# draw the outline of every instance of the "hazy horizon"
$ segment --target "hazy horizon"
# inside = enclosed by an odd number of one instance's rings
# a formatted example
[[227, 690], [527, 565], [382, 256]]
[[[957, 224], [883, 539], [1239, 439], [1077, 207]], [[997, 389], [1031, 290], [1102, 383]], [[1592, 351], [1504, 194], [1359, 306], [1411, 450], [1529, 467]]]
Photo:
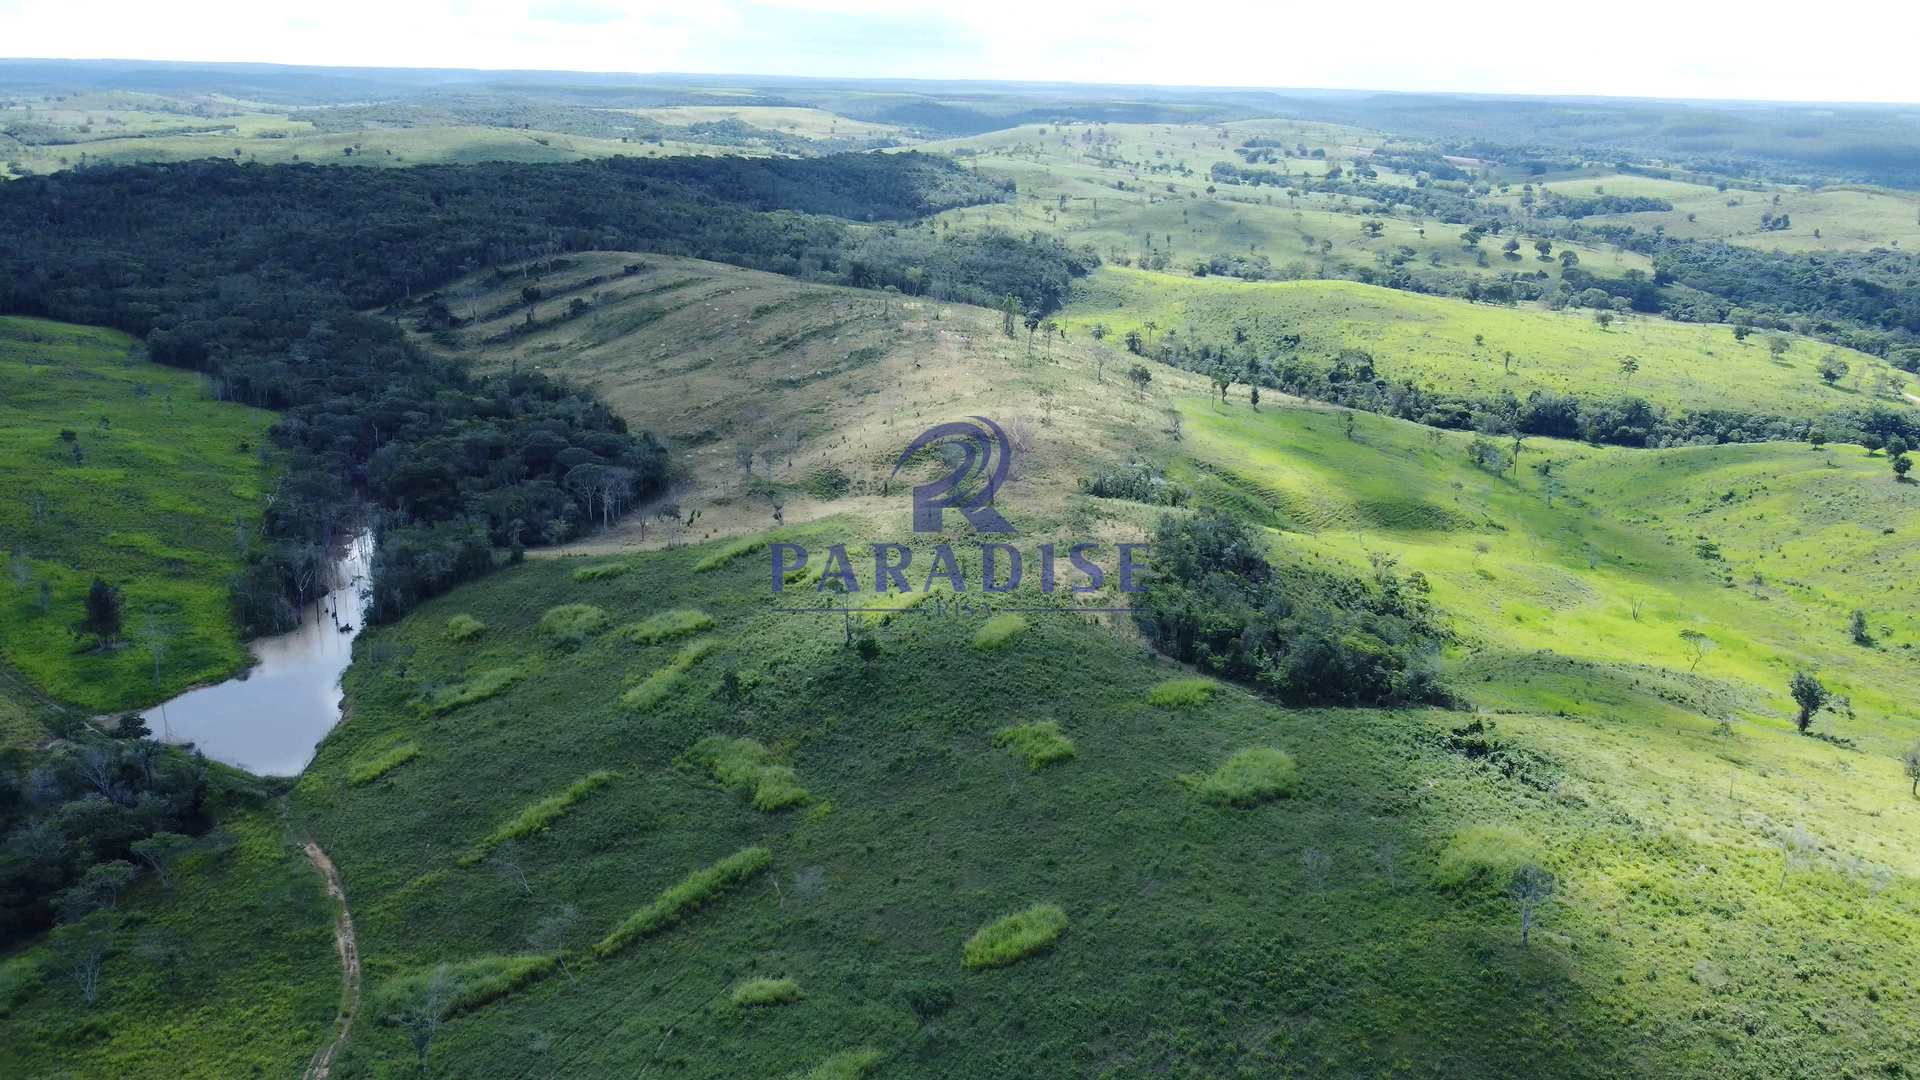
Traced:
[[0, 38], [13, 58], [432, 70], [943, 82], [1007, 82], [1226, 90], [1300, 90], [1828, 104], [1915, 104], [1916, 94], [1901, 52], [1920, 16], [1852, 0], [1788, 31], [1772, 19], [1743, 20], [1641, 0], [1625, 0], [1602, 13], [1550, 12], [1504, 23], [1436, 17], [1432, 8], [1399, 0], [1371, 9], [1360, 29], [1345, 10], [1186, 9], [1178, 16], [1137, 0], [1073, 1], [1040, 7], [995, 0], [963, 10], [871, 0], [727, 0], [698, 7], [571, 0], [437, 0], [403, 9], [350, 0], [320, 10], [278, 1], [206, 0], [190, 18], [117, 0], [0, 0]]

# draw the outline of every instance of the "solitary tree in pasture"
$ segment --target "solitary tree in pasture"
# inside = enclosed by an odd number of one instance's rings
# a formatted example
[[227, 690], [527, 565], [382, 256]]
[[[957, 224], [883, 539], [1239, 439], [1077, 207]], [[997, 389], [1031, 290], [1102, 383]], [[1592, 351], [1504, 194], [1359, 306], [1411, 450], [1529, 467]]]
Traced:
[[424, 1075], [430, 1049], [445, 1021], [447, 1013], [454, 1003], [457, 990], [455, 977], [446, 963], [439, 964], [423, 983], [398, 1002], [391, 1019], [404, 1033], [416, 1052], [419, 1071]]
[[532, 892], [521, 851], [516, 842], [510, 839], [498, 845], [493, 851], [488, 860], [488, 865], [501, 877], [518, 887], [524, 896], [531, 896]]
[[1618, 365], [1623, 379], [1630, 379], [1639, 370], [1640, 364], [1636, 357], [1628, 356], [1621, 359]]
[[1218, 394], [1222, 405], [1227, 404], [1227, 395], [1232, 383], [1232, 375], [1223, 364], [1213, 368], [1210, 376], [1212, 383]]
[[1603, 329], [1607, 329], [1612, 324], [1614, 316], [1612, 312], [1608, 311], [1596, 311], [1593, 317], [1594, 323]]
[[1808, 730], [1814, 715], [1830, 701], [1832, 695], [1817, 678], [1803, 671], [1796, 671], [1790, 682], [1790, 691], [1799, 709], [1795, 722], [1799, 732], [1805, 734]]
[[1770, 356], [1774, 361], [1779, 362], [1791, 348], [1791, 341], [1783, 335], [1774, 335], [1768, 339], [1768, 347]]
[[1716, 642], [1700, 631], [1690, 628], [1681, 630], [1679, 635], [1685, 644], [1691, 656], [1690, 671], [1696, 671], [1699, 664], [1714, 647]]
[[1509, 884], [1509, 894], [1518, 905], [1520, 910], [1523, 948], [1530, 944], [1530, 932], [1537, 910], [1551, 900], [1555, 887], [1555, 881], [1552, 873], [1530, 862], [1516, 870]]
[[1848, 373], [1850, 369], [1848, 364], [1834, 353], [1827, 353], [1820, 361], [1817, 368], [1819, 376], [1827, 385], [1832, 386]]
[[1874, 643], [1869, 630], [1867, 616], [1863, 609], [1855, 609], [1851, 614], [1849, 620], [1849, 632], [1854, 644], [1871, 647]]
[[1890, 465], [1897, 482], [1906, 482], [1908, 474], [1913, 467], [1911, 458], [1906, 454], [1901, 454], [1890, 458]]
[[1916, 742], [1907, 748], [1903, 756], [1903, 762], [1904, 772], [1911, 782], [1910, 793], [1915, 797], [1920, 797], [1920, 742]]
[[529, 932], [527, 938], [529, 946], [539, 953], [552, 953], [562, 971], [571, 982], [574, 978], [566, 962], [566, 941], [578, 919], [578, 910], [574, 905], [568, 904], [557, 908], [541, 918]]
[[99, 647], [106, 648], [113, 645], [122, 630], [123, 605], [120, 590], [97, 577], [93, 582], [85, 599], [84, 616], [76, 627], [77, 634], [94, 636]]
[[1128, 371], [1128, 378], [1133, 384], [1137, 397], [1144, 398], [1146, 392], [1152, 381], [1152, 372], [1141, 365], [1135, 364]]

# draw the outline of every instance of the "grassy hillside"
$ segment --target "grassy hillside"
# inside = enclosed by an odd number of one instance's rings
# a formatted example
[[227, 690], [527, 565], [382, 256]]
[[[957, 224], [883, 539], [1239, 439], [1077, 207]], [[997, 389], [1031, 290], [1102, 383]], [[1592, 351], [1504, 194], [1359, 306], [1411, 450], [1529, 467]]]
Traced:
[[[1719, 408], [1806, 418], [1844, 409], [1862, 409], [1879, 400], [1895, 403], [1912, 378], [1875, 357], [1797, 336], [1776, 360], [1761, 336], [1738, 342], [1727, 327], [1682, 324], [1648, 317], [1624, 316], [1603, 328], [1586, 312], [1475, 304], [1342, 281], [1254, 282], [1189, 277], [1110, 267], [1098, 271], [1078, 292], [1063, 321], [1079, 334], [1102, 322], [1118, 335], [1157, 322], [1156, 345], [1171, 331], [1188, 341], [1230, 346], [1239, 328], [1266, 354], [1286, 335], [1301, 335], [1302, 350], [1328, 361], [1343, 348], [1366, 349], [1384, 379], [1485, 397], [1509, 390], [1522, 400], [1533, 390], [1549, 390], [1605, 399], [1637, 395], [1672, 410]], [[1845, 360], [1850, 371], [1835, 385], [1825, 385], [1815, 367], [1829, 352]], [[1638, 365], [1630, 375], [1620, 365], [1630, 356]], [[1875, 393], [1883, 377], [1892, 394]]]
[[[208, 400], [198, 376], [147, 362], [132, 339], [115, 332], [23, 318], [0, 318], [0, 490], [0, 547], [11, 563], [0, 587], [0, 635], [7, 641], [6, 660], [37, 687], [59, 699], [97, 710], [141, 705], [233, 672], [247, 660], [229, 615], [227, 579], [241, 567], [239, 535], [254, 531], [271, 471], [263, 458], [269, 412]], [[126, 638], [112, 650], [97, 651], [70, 630], [82, 615], [85, 594], [96, 576], [122, 589]]]
[[[1215, 125], [1032, 125], [919, 147], [956, 154], [986, 175], [1014, 180], [1020, 197], [1005, 204], [945, 213], [941, 220], [960, 226], [996, 225], [1019, 232], [1042, 231], [1094, 246], [1111, 261], [1164, 254], [1180, 272], [1213, 255], [1264, 256], [1289, 277], [1324, 276], [1337, 267], [1379, 267], [1396, 256], [1419, 268], [1481, 272], [1476, 256], [1459, 242], [1460, 226], [1415, 216], [1362, 215], [1367, 200], [1321, 193], [1291, 196], [1278, 189], [1213, 185], [1208, 172], [1215, 162], [1242, 163], [1234, 148], [1256, 137], [1304, 147], [1326, 156], [1288, 158], [1267, 168], [1293, 176], [1321, 177], [1333, 165], [1350, 167], [1385, 141], [1378, 133], [1331, 125], [1268, 120]], [[1593, 245], [1573, 244], [1585, 270], [1614, 277], [1631, 270], [1652, 271], [1644, 256]], [[1529, 258], [1516, 264], [1495, 256], [1484, 272], [1542, 269], [1555, 280], [1563, 273], [1559, 263], [1534, 262]], [[1411, 185], [1412, 177], [1382, 169], [1381, 183]], [[1369, 220], [1382, 227], [1376, 237], [1364, 227]]]
[[[895, 510], [898, 500], [881, 494], [895, 458], [920, 430], [954, 416], [980, 414], [1022, 424], [1024, 468], [1012, 481], [1027, 506], [1055, 507], [1092, 464], [1150, 439], [1164, 424], [1163, 407], [1124, 388], [1118, 349], [1104, 348], [1106, 368], [1098, 369], [1092, 339], [1034, 341], [1004, 336], [998, 314], [971, 307], [829, 286], [697, 260], [628, 253], [590, 253], [573, 257], [553, 272], [476, 277], [443, 293], [453, 314], [472, 321], [458, 330], [417, 334], [422, 344], [492, 371], [516, 366], [558, 373], [595, 389], [635, 426], [667, 438], [686, 474], [681, 500], [703, 512], [692, 535], [768, 528], [774, 498], [790, 522], [845, 508]], [[631, 519], [601, 545], [640, 542], [656, 524], [643, 516]], [[1162, 382], [1198, 388], [1199, 378], [1161, 368]], [[541, 290], [530, 325], [522, 290], [530, 284]], [[752, 459], [751, 475], [738, 461], [744, 450]]]
[[[1276, 710], [1228, 686], [1183, 709], [1148, 704], [1175, 666], [1144, 662], [1130, 631], [1046, 614], [998, 650], [975, 644], [983, 615], [906, 614], [876, 626], [881, 653], [867, 664], [843, 646], [838, 618], [771, 613], [759, 555], [696, 571], [711, 547], [626, 556], [627, 573], [578, 575], [568, 560], [532, 563], [446, 597], [368, 638], [349, 682], [353, 710], [294, 793], [295, 818], [332, 852], [351, 886], [372, 998], [391, 1002], [441, 962], [472, 969], [564, 943], [570, 964], [510, 981], [450, 1021], [428, 1053], [433, 1070], [446, 1075], [789, 1075], [851, 1050], [875, 1051], [878, 1076], [1177, 1075], [1769, 1075], [1881, 1068], [1911, 1052], [1920, 900], [1908, 836], [1920, 818], [1887, 751], [1913, 730], [1858, 693], [1854, 719], [1831, 721], [1859, 750], [1791, 735], [1763, 645], [1906, 692], [1911, 676], [1819, 641], [1828, 612], [1782, 617], [1649, 535], [1632, 544], [1624, 518], [1464, 475], [1415, 428], [1373, 423], [1350, 443], [1325, 412], [1220, 415], [1190, 403], [1192, 467], [1231, 448], [1242, 474], [1277, 484], [1332, 457], [1405, 503], [1390, 461], [1421, 472], [1464, 521], [1448, 529], [1381, 526], [1382, 508], [1275, 534], [1276, 557], [1351, 563], [1379, 549], [1429, 573], [1463, 640], [1449, 664], [1467, 696], [1498, 708], [1494, 763], [1451, 750], [1458, 713]], [[689, 873], [758, 846], [771, 863], [603, 958], [588, 948]], [[1508, 627], [1543, 584], [1592, 597], [1590, 620], [1654, 583], [1638, 651], [1577, 623]], [[1196, 779], [1249, 747], [1277, 747], [1298, 764], [1291, 795], [1245, 808], [1215, 806]], [[976, 930], [1037, 903], [1058, 905], [1067, 929], [1011, 967], [966, 967], [961, 947]], [[695, 748], [711, 735], [753, 740], [805, 798], [768, 813]], [[1541, 857], [1562, 882], [1530, 949], [1495, 878], [1507, 859]], [[381, 1075], [411, 1059], [402, 1031], [366, 1015], [338, 1075]], [[1072, 741], [1072, 758], [1035, 769], [995, 737], [1006, 726], [1047, 722]], [[618, 626], [683, 608], [713, 620], [693, 635], [641, 645]], [[622, 693], [686, 653], [689, 639], [710, 642], [656, 705], [634, 709]], [[1690, 620], [1727, 642], [1695, 675], [1661, 641]], [[541, 628], [550, 608], [591, 603], [607, 628], [575, 645]], [[1581, 570], [1557, 515], [1623, 546], [1595, 571]], [[795, 980], [800, 997], [772, 1008], [737, 1004], [734, 992], [755, 978]], [[471, 855], [476, 841], [530, 819], [508, 866]], [[834, 517], [787, 535], [808, 544], [887, 529]], [[446, 688], [484, 687], [456, 709], [424, 711], [415, 703]], [[1840, 468], [1857, 500], [1893, 485]], [[1732, 735], [1711, 734], [1712, 708], [1732, 700]], [[1700, 452], [1642, 456], [1651, 471]], [[418, 748], [369, 781], [364, 766]], [[449, 632], [457, 614], [485, 628]]]
[[44, 941], [0, 959], [0, 1071], [20, 1078], [295, 1076], [332, 1031], [342, 985], [331, 932], [338, 908], [326, 895], [322, 879], [284, 831], [284, 822], [271, 810], [254, 808], [225, 813], [219, 830], [172, 870], [170, 888], [149, 875], [119, 902], [127, 918], [101, 965], [98, 1003], [83, 1007], [65, 946]]

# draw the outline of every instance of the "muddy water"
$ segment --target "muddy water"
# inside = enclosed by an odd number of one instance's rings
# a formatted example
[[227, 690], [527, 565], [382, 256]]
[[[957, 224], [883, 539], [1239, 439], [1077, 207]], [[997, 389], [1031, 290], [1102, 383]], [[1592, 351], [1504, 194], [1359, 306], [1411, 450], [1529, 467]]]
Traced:
[[250, 643], [256, 666], [226, 682], [191, 691], [145, 713], [154, 732], [169, 741], [194, 743], [209, 757], [263, 775], [296, 776], [311, 759], [319, 742], [339, 720], [342, 697], [340, 678], [350, 662], [352, 643], [364, 621], [363, 589], [369, 571], [373, 545], [370, 534], [355, 538], [334, 566], [333, 588], [316, 604], [308, 605], [296, 630]]

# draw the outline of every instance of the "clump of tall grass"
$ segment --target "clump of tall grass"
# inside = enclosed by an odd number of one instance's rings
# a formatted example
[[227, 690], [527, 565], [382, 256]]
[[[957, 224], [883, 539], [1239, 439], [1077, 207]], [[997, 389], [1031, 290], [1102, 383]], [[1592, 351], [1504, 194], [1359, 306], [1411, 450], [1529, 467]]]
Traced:
[[606, 562], [581, 567], [574, 570], [570, 576], [575, 583], [582, 583], [617, 578], [627, 573], [632, 568], [630, 564], [623, 562]]
[[979, 628], [973, 639], [975, 649], [988, 650], [998, 649], [1014, 637], [1025, 631], [1029, 625], [1028, 621], [1022, 616], [1016, 613], [1001, 613], [991, 617]]
[[736, 540], [697, 561], [692, 568], [697, 572], [707, 572], [720, 569], [736, 559], [746, 556], [764, 548], [768, 540], [763, 537], [749, 537]]
[[1521, 867], [1542, 861], [1540, 847], [1532, 838], [1516, 827], [1505, 825], [1481, 824], [1467, 827], [1456, 832], [1441, 851], [1433, 875], [1436, 884], [1449, 888], [1462, 888], [1492, 884], [1504, 887]]
[[575, 603], [555, 606], [544, 613], [539, 624], [539, 630], [561, 648], [576, 648], [585, 644], [590, 637], [604, 629], [610, 620], [605, 610], [591, 604]]
[[695, 609], [673, 609], [654, 614], [645, 619], [622, 627], [618, 634], [638, 644], [650, 644], [710, 628], [714, 622], [713, 618], [705, 612]]
[[407, 742], [390, 749], [372, 759], [356, 765], [349, 772], [349, 783], [356, 786], [367, 784], [417, 757], [421, 751], [417, 743]]
[[458, 860], [463, 865], [472, 865], [482, 860], [496, 846], [508, 840], [522, 838], [545, 828], [569, 810], [583, 797], [614, 780], [617, 774], [610, 771], [600, 770], [584, 776], [559, 793], [548, 797], [525, 808], [511, 820], [480, 841]]
[[1150, 704], [1173, 708], [1193, 708], [1204, 704], [1210, 699], [1216, 685], [1212, 680], [1195, 677], [1185, 677], [1166, 680], [1156, 685], [1149, 691], [1147, 699]]
[[750, 792], [755, 809], [772, 812], [805, 802], [810, 794], [798, 782], [794, 770], [787, 766], [774, 763], [767, 748], [755, 740], [714, 735], [704, 738], [689, 751], [688, 756], [695, 763], [709, 770], [719, 782], [731, 789]]
[[485, 624], [469, 614], [461, 613], [453, 616], [447, 621], [446, 632], [449, 639], [456, 642], [467, 642], [479, 637], [487, 628]]
[[772, 1006], [797, 1002], [804, 999], [804, 994], [795, 980], [791, 978], [755, 978], [742, 983], [733, 990], [731, 997], [734, 1005], [746, 1007]]
[[558, 963], [553, 955], [524, 955], [520, 956], [490, 956], [439, 965], [435, 968], [401, 975], [384, 981], [374, 996], [375, 1014], [388, 1021], [408, 1010], [423, 997], [436, 976], [444, 980], [440, 1018], [445, 1019], [474, 1010], [500, 999], [549, 973]]
[[522, 678], [523, 673], [517, 666], [484, 670], [458, 684], [431, 692], [420, 702], [426, 715], [437, 715], [496, 696]]
[[1067, 927], [1068, 919], [1062, 908], [1052, 904], [1039, 904], [998, 919], [977, 931], [964, 945], [963, 966], [973, 969], [1006, 966], [1042, 950], [1054, 942]]
[[717, 647], [719, 643], [711, 638], [692, 642], [682, 648], [668, 664], [652, 673], [624, 693], [621, 699], [624, 705], [643, 711], [653, 708], [675, 688], [686, 672]]
[[869, 1049], [839, 1052], [805, 1072], [791, 1074], [791, 1080], [858, 1080], [880, 1064], [884, 1057], [880, 1052]]
[[739, 885], [766, 868], [771, 863], [771, 854], [765, 847], [743, 848], [712, 865], [696, 870], [661, 893], [652, 903], [635, 912], [593, 947], [594, 954], [601, 957], [612, 955], [641, 938], [675, 925], [688, 914], [730, 889]]
[[1243, 807], [1290, 796], [1297, 789], [1298, 771], [1294, 759], [1283, 751], [1268, 747], [1254, 747], [1236, 752], [1208, 775], [1181, 777], [1201, 797], [1218, 804]]
[[1044, 721], [1011, 726], [998, 730], [993, 739], [994, 746], [1010, 748], [1015, 754], [1024, 758], [1030, 769], [1039, 769], [1048, 765], [1073, 758], [1076, 753], [1074, 743], [1064, 735], [1056, 721]]

